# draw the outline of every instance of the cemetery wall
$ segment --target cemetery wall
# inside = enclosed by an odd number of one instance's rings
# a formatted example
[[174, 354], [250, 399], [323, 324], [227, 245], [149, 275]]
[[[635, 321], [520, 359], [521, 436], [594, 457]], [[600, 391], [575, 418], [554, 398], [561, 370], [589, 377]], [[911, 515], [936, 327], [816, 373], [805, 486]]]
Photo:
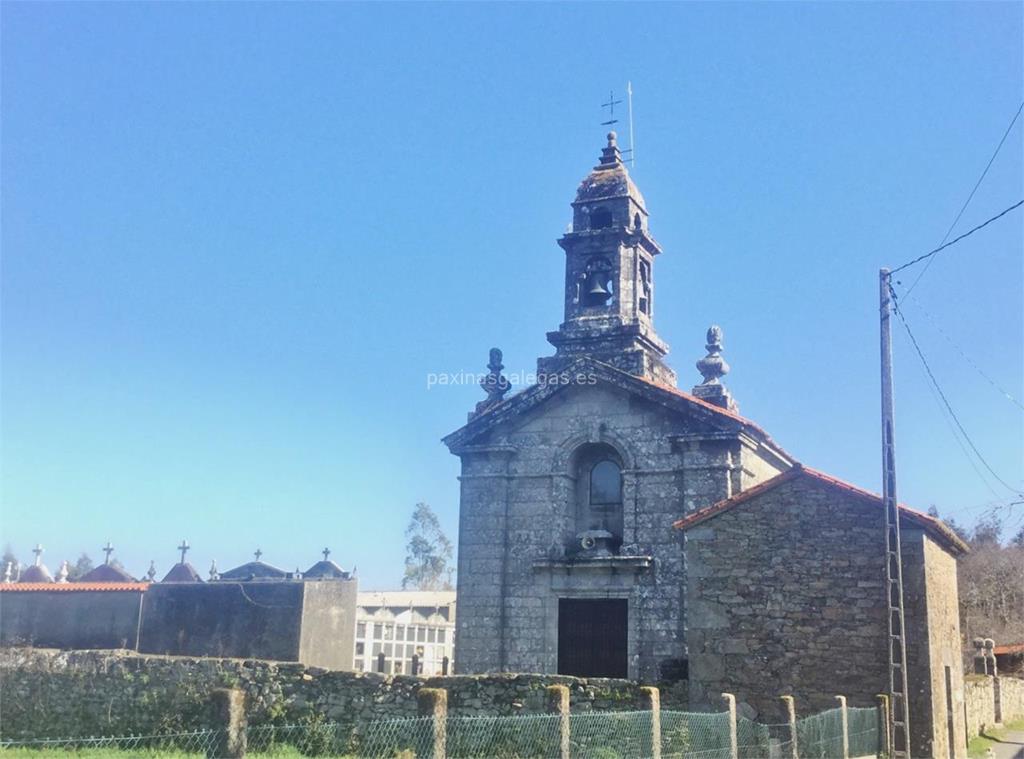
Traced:
[[138, 639], [144, 584], [133, 590], [85, 589], [75, 584], [56, 586], [51, 590], [18, 591], [17, 583], [0, 592], [0, 645], [75, 648], [134, 648]]

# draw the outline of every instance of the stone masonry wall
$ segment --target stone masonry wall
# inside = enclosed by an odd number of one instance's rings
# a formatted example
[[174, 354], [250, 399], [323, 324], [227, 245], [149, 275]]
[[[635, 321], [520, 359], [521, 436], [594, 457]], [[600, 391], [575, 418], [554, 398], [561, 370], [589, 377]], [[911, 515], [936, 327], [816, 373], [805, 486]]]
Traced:
[[[505, 671], [556, 673], [559, 598], [612, 597], [627, 599], [630, 631], [628, 647], [629, 677], [651, 682], [662, 679], [683, 659], [684, 565], [680, 538], [671, 524], [690, 510], [711, 504], [779, 471], [758, 460], [754, 449], [676, 411], [611, 386], [582, 384], [564, 389], [537, 408], [462, 451], [458, 585], [459, 607], [455, 671], [465, 673]], [[652, 566], [629, 572], [602, 571], [575, 572], [558, 564], [576, 535], [574, 452], [584, 444], [605, 444], [617, 450], [624, 464], [623, 489], [624, 532], [621, 554], [653, 556]], [[542, 570], [535, 563], [554, 560], [557, 565]]]
[[555, 683], [569, 685], [573, 711], [638, 709], [642, 704], [638, 685], [629, 681], [529, 675], [458, 676], [431, 678], [327, 671], [298, 664], [251, 660], [149, 656], [123, 651], [78, 651], [8, 648], [0, 651], [0, 737], [7, 740], [168, 732], [218, 726], [209, 707], [211, 689], [236, 687], [245, 691], [250, 725], [308, 723], [329, 720], [357, 729], [376, 718], [417, 716], [416, 694], [421, 686], [447, 689], [450, 712], [459, 715], [486, 714], [543, 713], [545, 686]]
[[870, 706], [887, 681], [886, 624], [883, 551], [879, 542], [884, 540], [883, 512], [858, 499], [839, 496], [808, 479], [796, 478], [686, 531], [690, 708], [709, 707], [719, 692], [731, 692], [767, 719], [780, 718], [778, 696], [792, 693], [797, 699], [798, 713], [807, 714], [833, 707], [835, 694], [847, 695], [851, 706]]
[[1024, 679], [1013, 677], [999, 677], [1001, 713], [1002, 723], [1010, 723], [1024, 718]]
[[982, 675], [971, 675], [965, 678], [964, 688], [967, 736], [972, 737], [979, 735], [985, 728], [995, 723], [993, 678]]
[[[765, 720], [781, 718], [778, 695], [795, 695], [798, 713], [812, 713], [832, 707], [835, 694], [846, 695], [851, 706], [869, 706], [888, 686], [888, 640], [884, 553], [884, 512], [880, 504], [807, 476], [788, 480], [686, 530], [690, 709], [708, 707], [719, 692], [731, 692]], [[965, 738], [959, 667], [959, 638], [955, 558], [920, 530], [905, 529], [903, 537], [909, 695], [913, 756], [962, 756]], [[953, 744], [950, 752], [947, 695], [953, 699]]]
[[[977, 736], [996, 724], [996, 711], [995, 707], [996, 687], [995, 677], [982, 675], [968, 675], [964, 680], [964, 694], [967, 738]], [[999, 715], [1003, 724], [1010, 723], [1024, 718], [1024, 679], [1013, 677], [999, 677], [998, 681], [999, 701]]]

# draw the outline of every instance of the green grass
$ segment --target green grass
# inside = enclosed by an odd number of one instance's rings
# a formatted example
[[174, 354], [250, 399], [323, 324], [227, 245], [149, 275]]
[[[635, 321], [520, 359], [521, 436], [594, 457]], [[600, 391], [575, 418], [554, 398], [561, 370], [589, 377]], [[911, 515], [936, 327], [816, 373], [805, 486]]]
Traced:
[[[0, 749], [0, 756], [4, 759], [52, 759], [58, 757], [73, 757], [77, 759], [141, 759], [206, 759], [205, 753], [168, 750], [98, 748], [94, 749], [69, 749], [47, 748], [37, 749], [23, 748]], [[269, 753], [250, 753], [248, 756], [272, 759], [299, 759], [306, 756], [292, 746], [279, 746]]]
[[1024, 718], [1005, 725], [1003, 729], [991, 731], [986, 734], [971, 738], [968, 744], [968, 756], [974, 758], [985, 757], [988, 749], [995, 746], [1004, 735], [1006, 730], [1024, 730]]
[[53, 757], [76, 757], [80, 759], [124, 759], [129, 756], [150, 759], [205, 759], [205, 754], [179, 751], [149, 751], [144, 749], [126, 750], [108, 748], [88, 749], [69, 749], [47, 748], [40, 749], [20, 748], [10, 748], [0, 750], [0, 755], [6, 759], [49, 759]]

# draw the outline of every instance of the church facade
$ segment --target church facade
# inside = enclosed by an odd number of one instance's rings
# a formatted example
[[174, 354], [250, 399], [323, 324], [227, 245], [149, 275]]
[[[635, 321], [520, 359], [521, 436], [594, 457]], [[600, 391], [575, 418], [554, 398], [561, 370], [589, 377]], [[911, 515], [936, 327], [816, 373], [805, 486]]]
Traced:
[[698, 364], [705, 381], [688, 394], [676, 388], [676, 375], [664, 361], [668, 348], [655, 332], [654, 263], [661, 250], [650, 232], [645, 200], [630, 178], [612, 132], [599, 162], [581, 183], [573, 204], [573, 227], [558, 241], [566, 256], [563, 324], [548, 336], [556, 354], [538, 360], [538, 383], [508, 398], [498, 351], [492, 351], [491, 375], [482, 383], [488, 394], [464, 426], [443, 440], [461, 461], [456, 672], [519, 671], [636, 678], [648, 681], [682, 676], [684, 659], [685, 579], [682, 538], [671, 525], [684, 514], [727, 498], [789, 469], [795, 461], [758, 426], [740, 416], [720, 378], [729, 370], [721, 356], [721, 331], [708, 330], [708, 356]]

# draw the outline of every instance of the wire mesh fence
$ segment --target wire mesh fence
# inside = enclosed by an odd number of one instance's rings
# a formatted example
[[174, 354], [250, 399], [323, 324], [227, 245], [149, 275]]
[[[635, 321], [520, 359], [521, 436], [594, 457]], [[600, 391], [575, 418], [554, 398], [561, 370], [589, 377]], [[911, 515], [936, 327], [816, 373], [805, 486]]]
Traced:
[[[358, 727], [326, 721], [295, 724], [249, 726], [246, 732], [247, 756], [287, 759], [294, 757], [344, 757], [348, 759], [423, 759], [435, 756], [435, 735], [440, 730], [448, 759], [561, 759], [564, 721], [559, 713], [507, 716], [450, 716], [437, 722], [433, 717], [382, 719]], [[662, 759], [733, 759], [729, 712], [699, 713], [663, 710], [659, 712], [660, 737], [652, 711], [570, 713], [567, 718], [569, 755], [574, 759], [648, 759], [654, 755], [654, 741], [659, 740]], [[164, 734], [13, 741], [0, 741], [0, 757], [15, 759], [72, 755], [81, 759], [136, 757], [143, 759], [205, 759], [218, 756], [224, 744], [225, 730], [205, 729]], [[838, 708], [800, 719], [795, 724], [800, 759], [841, 759], [843, 755], [843, 710]], [[789, 759], [793, 756], [789, 725], [767, 725], [736, 717], [737, 759]], [[877, 756], [880, 747], [879, 714], [875, 708], [848, 708], [847, 715], [849, 757]]]
[[879, 752], [881, 741], [878, 708], [861, 708], [849, 707], [848, 711], [848, 732], [849, 756], [853, 757], [872, 756]]
[[842, 708], [836, 708], [797, 720], [796, 725], [797, 740], [799, 756], [808, 759], [831, 759], [844, 756], [843, 749]]
[[200, 757], [215, 756], [224, 731], [213, 729], [152, 734], [136, 734], [120, 736], [103, 736], [68, 738], [54, 738], [19, 741], [0, 741], [0, 754], [7, 756], [62, 756], [101, 757], [117, 755], [147, 759], [172, 759], [196, 756]]

